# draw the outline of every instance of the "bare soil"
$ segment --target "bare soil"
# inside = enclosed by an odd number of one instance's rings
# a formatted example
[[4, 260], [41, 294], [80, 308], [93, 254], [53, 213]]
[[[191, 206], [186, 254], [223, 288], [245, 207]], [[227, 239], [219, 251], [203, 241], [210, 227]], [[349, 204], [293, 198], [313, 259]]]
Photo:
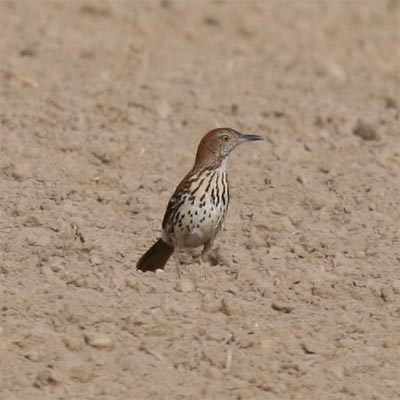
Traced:
[[[400, 398], [400, 89], [400, 5], [398, 0], [342, 1], [248, 1], [0, 0], [0, 398], [6, 400], [245, 399], [292, 400], [334, 399], [391, 400]], [[172, 259], [164, 273], [142, 273], [135, 270], [136, 259], [159, 237], [164, 208], [176, 185], [191, 167], [201, 135], [218, 126], [228, 126], [244, 132], [263, 135], [267, 140], [239, 147], [228, 162], [232, 199], [226, 223], [210, 256], [206, 281], [197, 261], [186, 256]], [[176, 263], [182, 263], [183, 279], [178, 281]]]

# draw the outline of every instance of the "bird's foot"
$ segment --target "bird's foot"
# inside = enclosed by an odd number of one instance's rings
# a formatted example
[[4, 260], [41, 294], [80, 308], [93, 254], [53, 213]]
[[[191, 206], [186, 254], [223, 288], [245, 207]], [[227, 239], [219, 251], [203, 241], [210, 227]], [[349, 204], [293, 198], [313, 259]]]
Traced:
[[207, 280], [208, 276], [206, 266], [207, 262], [205, 261], [204, 257], [200, 257], [200, 266], [202, 267], [203, 271], [203, 276], [204, 280]]

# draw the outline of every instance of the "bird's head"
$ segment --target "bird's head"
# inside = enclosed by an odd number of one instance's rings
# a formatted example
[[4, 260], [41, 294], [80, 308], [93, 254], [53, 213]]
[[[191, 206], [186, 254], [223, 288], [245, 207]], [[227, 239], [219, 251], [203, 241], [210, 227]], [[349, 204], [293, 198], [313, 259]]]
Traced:
[[264, 140], [261, 136], [250, 134], [243, 134], [230, 128], [219, 128], [212, 130], [205, 135], [199, 144], [196, 157], [196, 164], [198, 165], [208, 163], [221, 162], [229, 155], [232, 150], [242, 143], [253, 141]]

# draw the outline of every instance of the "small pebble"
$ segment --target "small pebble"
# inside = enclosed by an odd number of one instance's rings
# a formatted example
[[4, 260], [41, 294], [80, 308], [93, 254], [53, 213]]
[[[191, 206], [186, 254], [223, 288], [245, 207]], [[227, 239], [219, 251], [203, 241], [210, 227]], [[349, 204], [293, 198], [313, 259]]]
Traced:
[[33, 384], [35, 387], [40, 388], [44, 386], [52, 385], [54, 386], [60, 384], [62, 381], [60, 375], [55, 371], [51, 369], [47, 369], [42, 371], [38, 373]]
[[221, 304], [221, 312], [228, 316], [230, 316], [234, 314], [236, 310], [237, 306], [238, 305], [235, 305], [233, 301], [226, 299], [222, 299]]
[[101, 265], [103, 263], [103, 259], [100, 257], [96, 255], [92, 255], [89, 260], [91, 264], [92, 265], [96, 265], [94, 266]]
[[55, 263], [50, 265], [50, 269], [55, 273], [59, 272], [64, 269], [63, 265], [59, 263]]
[[69, 350], [74, 351], [79, 351], [82, 349], [83, 345], [84, 344], [81, 336], [79, 335], [75, 336], [65, 336], [63, 339], [63, 341], [65, 345]]
[[211, 301], [209, 302], [203, 302], [201, 306], [202, 311], [210, 313], [215, 313], [220, 311], [221, 309], [221, 301]]
[[301, 347], [306, 354], [325, 354], [333, 350], [332, 347], [328, 341], [326, 337], [321, 336], [316, 338], [312, 337], [306, 338], [300, 343]]
[[195, 290], [195, 287], [194, 282], [184, 277], [182, 277], [177, 283], [175, 287], [175, 290], [179, 292], [186, 293], [187, 293], [191, 292]]
[[396, 281], [392, 282], [392, 287], [393, 293], [397, 295], [400, 294], [400, 280], [394, 280]]
[[392, 303], [395, 301], [395, 297], [393, 289], [391, 287], [383, 286], [380, 291], [380, 295], [383, 300], [388, 303]]
[[113, 348], [115, 343], [111, 337], [105, 334], [99, 333], [85, 333], [84, 336], [85, 342], [92, 347], [99, 349], [109, 349]]
[[126, 287], [133, 289], [136, 288], [137, 284], [137, 282], [134, 278], [130, 277], [126, 277], [128, 278], [125, 278], [125, 283]]
[[395, 99], [391, 97], [385, 97], [384, 100], [386, 109], [393, 109], [398, 110], [398, 106], [397, 103]]
[[268, 256], [274, 259], [281, 259], [285, 257], [286, 256], [286, 252], [285, 249], [276, 246], [272, 246], [269, 251]]
[[72, 379], [74, 381], [81, 383], [88, 383], [94, 376], [93, 370], [89, 369], [88, 369], [86, 365], [82, 364], [83, 365], [78, 365], [74, 366], [69, 369], [69, 375]]
[[291, 313], [294, 309], [295, 308], [289, 305], [274, 303], [272, 303], [272, 308], [277, 311], [285, 313]]
[[34, 350], [32, 350], [25, 354], [24, 357], [29, 360], [35, 362], [42, 360], [44, 358], [43, 354], [41, 354]]
[[361, 120], [358, 120], [354, 128], [353, 129], [353, 133], [356, 137], [357, 136], [366, 141], [371, 141], [380, 139], [376, 131], [372, 126], [365, 122]]

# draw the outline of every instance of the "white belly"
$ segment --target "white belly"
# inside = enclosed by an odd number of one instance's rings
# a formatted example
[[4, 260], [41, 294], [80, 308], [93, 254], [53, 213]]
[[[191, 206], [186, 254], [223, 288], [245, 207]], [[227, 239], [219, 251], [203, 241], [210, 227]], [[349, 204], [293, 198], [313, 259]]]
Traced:
[[214, 238], [221, 226], [227, 210], [229, 200], [228, 185], [225, 173], [225, 164], [221, 166], [221, 170], [212, 170], [206, 173], [204, 178], [192, 177], [192, 186], [188, 187], [182, 195], [181, 199], [171, 199], [173, 205], [180, 203], [172, 214], [163, 231], [163, 240], [176, 248], [189, 248], [204, 245], [210, 240]]
[[220, 226], [224, 218], [226, 210], [222, 203], [218, 207], [205, 199], [205, 203], [192, 205], [191, 203], [186, 203], [182, 205], [180, 211], [181, 217], [176, 225], [173, 233], [171, 232], [168, 236], [173, 245], [178, 248], [191, 247], [197, 247], [203, 245], [209, 240], [211, 239], [215, 232]]

